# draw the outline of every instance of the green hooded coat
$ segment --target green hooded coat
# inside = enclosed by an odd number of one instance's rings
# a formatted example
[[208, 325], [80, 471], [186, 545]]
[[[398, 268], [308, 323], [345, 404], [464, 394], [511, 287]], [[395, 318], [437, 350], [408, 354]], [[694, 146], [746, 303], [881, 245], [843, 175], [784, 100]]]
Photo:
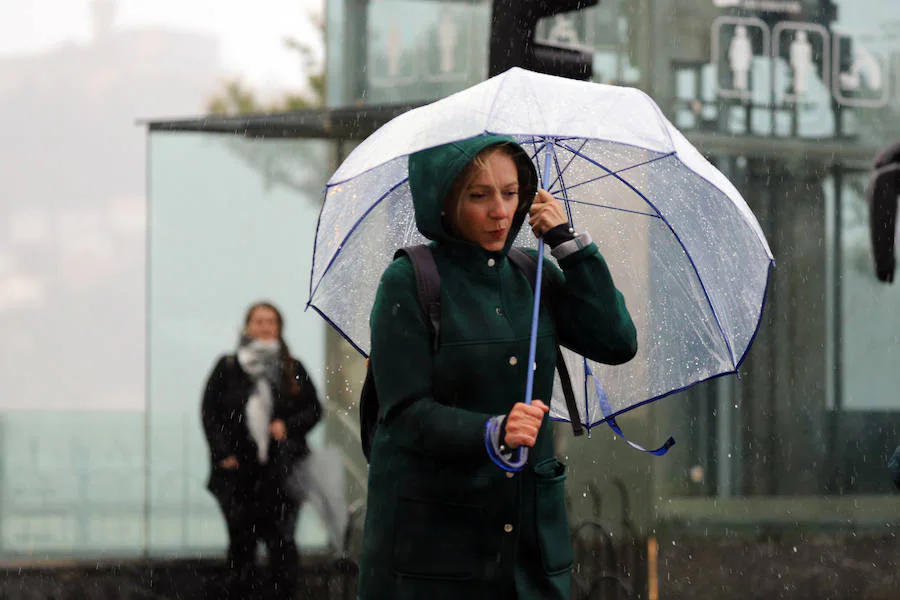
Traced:
[[[373, 441], [368, 486], [368, 499], [359, 581], [360, 600], [506, 600], [569, 600], [573, 554], [564, 496], [565, 466], [555, 457], [549, 420], [545, 419], [526, 466], [518, 473], [507, 473], [490, 460], [485, 441], [485, 424], [492, 416], [503, 415], [524, 398], [533, 295], [530, 283], [505, 257], [523, 222], [537, 189], [534, 166], [518, 145], [519, 207], [514, 216], [506, 248], [495, 253], [450, 235], [442, 226], [442, 208], [449, 188], [471, 159], [486, 147], [512, 139], [498, 136], [481, 136], [415, 153], [409, 158], [409, 178], [419, 231], [431, 240], [441, 281], [442, 306], [440, 348], [433, 354], [429, 328], [418, 302], [414, 272], [407, 257], [397, 259], [384, 271], [371, 315], [371, 363], [383, 418]], [[555, 334], [563, 345], [602, 363], [618, 364], [630, 360], [637, 351], [636, 330], [597, 246], [592, 243], [559, 261], [561, 270], [545, 259], [544, 273], [552, 282], [539, 323], [533, 397], [550, 402], [555, 372]]]

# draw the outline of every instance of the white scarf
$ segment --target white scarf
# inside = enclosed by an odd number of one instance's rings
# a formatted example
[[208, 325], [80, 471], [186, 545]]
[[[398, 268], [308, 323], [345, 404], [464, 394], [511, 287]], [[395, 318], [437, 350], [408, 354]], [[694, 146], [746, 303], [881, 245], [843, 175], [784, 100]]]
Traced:
[[277, 376], [280, 345], [278, 340], [263, 341], [253, 339], [242, 345], [237, 351], [237, 359], [241, 367], [255, 383], [255, 388], [251, 393], [245, 408], [246, 422], [251, 436], [257, 445], [259, 462], [263, 464], [267, 462], [270, 438], [269, 431], [273, 410], [272, 387], [273, 379]]

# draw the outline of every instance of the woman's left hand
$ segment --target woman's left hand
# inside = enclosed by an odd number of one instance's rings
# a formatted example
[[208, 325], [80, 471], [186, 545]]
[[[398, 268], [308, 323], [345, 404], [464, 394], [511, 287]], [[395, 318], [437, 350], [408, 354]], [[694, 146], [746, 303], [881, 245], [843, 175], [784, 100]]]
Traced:
[[541, 237], [552, 228], [562, 224], [568, 223], [562, 204], [557, 200], [548, 192], [542, 189], [538, 191], [529, 212], [530, 216], [529, 223], [536, 237]]
[[271, 422], [269, 427], [269, 431], [272, 436], [276, 441], [281, 442], [285, 441], [287, 437], [286, 426], [284, 422], [280, 419], [276, 419]]

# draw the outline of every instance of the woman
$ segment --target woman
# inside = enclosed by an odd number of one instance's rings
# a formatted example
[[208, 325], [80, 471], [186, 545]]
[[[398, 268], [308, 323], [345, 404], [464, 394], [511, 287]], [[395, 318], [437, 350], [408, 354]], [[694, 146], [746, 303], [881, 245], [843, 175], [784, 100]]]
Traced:
[[[409, 179], [418, 230], [431, 240], [441, 283], [441, 338], [434, 356], [423, 312], [418, 305], [414, 272], [407, 257], [394, 261], [383, 274], [371, 316], [371, 363], [383, 416], [374, 438], [369, 473], [367, 511], [359, 582], [360, 600], [568, 599], [573, 556], [564, 501], [565, 467], [555, 458], [545, 399], [551, 396], [555, 364], [555, 335], [562, 344], [597, 361], [616, 365], [630, 360], [637, 351], [636, 330], [603, 258], [588, 235], [570, 232], [561, 204], [544, 190], [538, 191], [535, 168], [522, 148], [506, 137], [482, 136], [414, 153], [409, 159]], [[539, 323], [533, 404], [524, 404], [533, 293], [530, 282], [505, 257], [526, 216], [534, 233], [551, 246], [562, 270], [545, 261], [544, 271], [551, 283]], [[519, 447], [530, 447], [527, 465], [518, 473], [509, 469]]]
[[286, 491], [285, 480], [295, 464], [309, 453], [305, 437], [321, 417], [321, 407], [313, 384], [302, 364], [291, 356], [282, 336], [284, 323], [281, 313], [270, 303], [260, 302], [250, 307], [245, 316], [245, 325], [237, 353], [220, 357], [208, 379], [202, 404], [202, 422], [210, 450], [211, 466], [208, 488], [220, 505], [228, 530], [229, 598], [248, 598], [252, 582], [250, 578], [258, 540], [266, 544], [273, 582], [280, 598], [293, 598], [296, 585], [298, 559], [294, 533], [299, 506]]

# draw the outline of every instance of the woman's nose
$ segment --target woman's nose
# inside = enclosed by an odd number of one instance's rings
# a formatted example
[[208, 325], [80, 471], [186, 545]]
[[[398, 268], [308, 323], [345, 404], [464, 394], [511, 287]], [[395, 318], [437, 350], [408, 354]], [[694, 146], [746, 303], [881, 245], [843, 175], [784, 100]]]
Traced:
[[496, 194], [493, 198], [491, 204], [491, 209], [489, 214], [492, 218], [499, 219], [508, 218], [508, 213], [506, 205], [501, 194]]

